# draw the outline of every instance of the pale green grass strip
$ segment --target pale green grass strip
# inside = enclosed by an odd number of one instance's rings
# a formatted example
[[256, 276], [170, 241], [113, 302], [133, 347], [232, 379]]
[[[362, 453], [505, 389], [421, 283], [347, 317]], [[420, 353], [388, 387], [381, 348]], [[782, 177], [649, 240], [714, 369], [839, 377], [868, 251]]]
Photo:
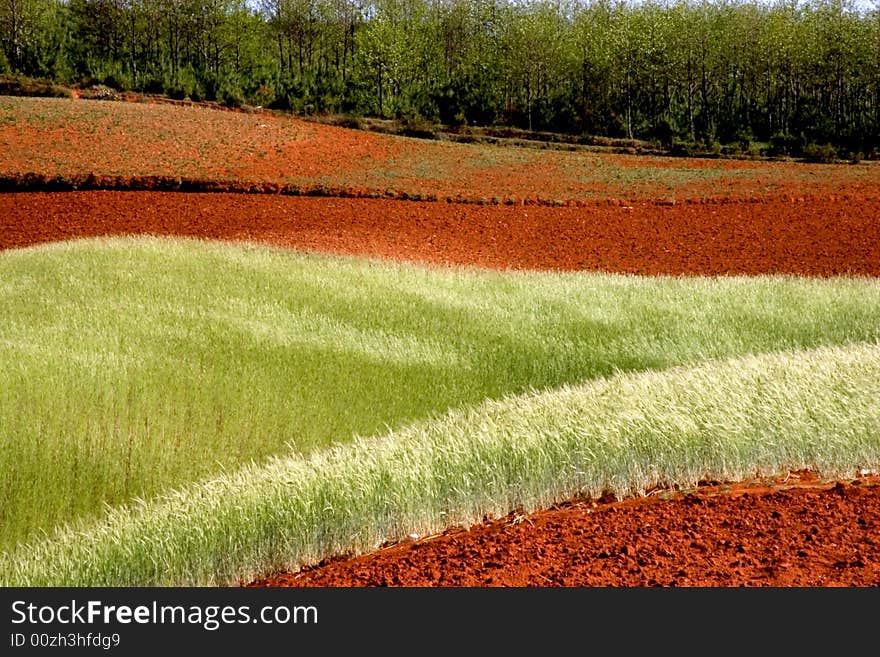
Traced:
[[262, 467], [249, 467], [139, 506], [110, 509], [102, 522], [84, 525], [1, 557], [2, 585], [166, 585], [231, 584], [281, 568], [293, 568], [336, 553], [365, 551], [414, 531], [423, 534], [519, 509], [531, 510], [574, 495], [596, 496], [608, 489], [622, 496], [636, 495], [656, 485], [693, 485], [703, 477], [726, 481], [808, 467], [828, 476], [850, 476], [860, 469], [880, 466], [880, 344], [870, 344], [742, 358], [659, 372], [621, 375], [576, 386], [493, 401], [393, 432], [380, 439], [361, 439], [306, 456], [279, 458]]
[[359, 436], [380, 435], [443, 412], [535, 389], [544, 390], [626, 371], [643, 371], [739, 355], [880, 340], [880, 280], [864, 279], [805, 280], [785, 277], [685, 278], [447, 270], [365, 260], [307, 255], [262, 247], [144, 238], [82, 241], [0, 253], [0, 550], [35, 537], [63, 522], [100, 513], [104, 505], [145, 498], [293, 449], [306, 453]]

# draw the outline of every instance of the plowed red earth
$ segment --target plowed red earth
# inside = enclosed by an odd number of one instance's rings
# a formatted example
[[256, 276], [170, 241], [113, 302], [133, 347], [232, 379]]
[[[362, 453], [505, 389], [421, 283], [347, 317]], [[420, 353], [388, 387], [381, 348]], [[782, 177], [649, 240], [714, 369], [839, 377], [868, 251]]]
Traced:
[[[784, 273], [819, 276], [842, 274], [880, 275], [880, 200], [816, 198], [798, 202], [782, 198], [753, 203], [616, 206], [602, 203], [571, 208], [528, 206], [486, 206], [360, 199], [302, 198], [262, 195], [190, 194], [134, 192], [0, 193], [0, 249], [79, 237], [143, 233], [258, 242], [328, 252], [387, 257], [435, 263], [523, 269], [602, 270], [649, 274], [741, 274]], [[880, 478], [873, 476], [850, 482], [822, 483], [807, 473], [793, 473], [785, 483], [745, 483], [729, 488], [704, 486], [689, 494], [663, 495], [612, 503], [580, 501], [526, 517], [515, 514], [474, 528], [401, 544], [351, 560], [337, 559], [294, 573], [282, 573], [254, 585], [311, 586], [711, 586], [770, 585], [783, 586], [880, 586]]]
[[258, 586], [722, 586], [751, 585], [780, 586], [880, 586], [880, 476], [820, 485], [811, 474], [793, 472], [786, 483], [704, 487], [666, 500], [657, 496], [614, 502], [575, 502], [528, 516], [515, 514], [463, 531], [451, 531], [438, 536], [400, 544], [352, 560], [334, 560], [294, 573], [283, 574], [251, 584]]
[[800, 202], [783, 199], [760, 202], [663, 205], [646, 202], [624, 207], [600, 203], [583, 207], [493, 206], [365, 199], [309, 198], [266, 195], [154, 193], [144, 192], [0, 193], [0, 249], [78, 237], [145, 233], [260, 242], [275, 245], [328, 252], [404, 259], [434, 263], [520, 269], [599, 270], [645, 274], [746, 274], [779, 273], [819, 276], [846, 274], [880, 276], [880, 199], [858, 198], [835, 200], [818, 198]]

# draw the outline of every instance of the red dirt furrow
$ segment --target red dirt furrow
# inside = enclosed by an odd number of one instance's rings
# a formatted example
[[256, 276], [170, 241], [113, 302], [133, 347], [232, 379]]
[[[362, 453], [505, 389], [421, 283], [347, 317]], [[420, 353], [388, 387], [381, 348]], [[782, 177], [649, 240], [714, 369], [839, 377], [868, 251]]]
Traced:
[[489, 206], [369, 199], [309, 198], [262, 195], [92, 191], [88, 192], [0, 194], [0, 248], [14, 248], [52, 241], [105, 235], [152, 234], [249, 241], [323, 252], [394, 258], [440, 264], [539, 270], [598, 270], [653, 275], [698, 275], [780, 273], [816, 276], [848, 274], [880, 276], [880, 199], [814, 199], [804, 202], [781, 199], [757, 203], [659, 205], [647, 202], [622, 207], [601, 203], [589, 207]]
[[[527, 516], [515, 514], [466, 530], [451, 531], [434, 537], [394, 545], [377, 552], [348, 560], [331, 560], [296, 573], [284, 573], [250, 584], [254, 586], [520, 586], [880, 586], [880, 480], [877, 476], [829, 485], [773, 486], [740, 485], [731, 490], [713, 486], [664, 500], [657, 496], [617, 502], [576, 502]], [[809, 473], [793, 473], [794, 477], [810, 478]]]

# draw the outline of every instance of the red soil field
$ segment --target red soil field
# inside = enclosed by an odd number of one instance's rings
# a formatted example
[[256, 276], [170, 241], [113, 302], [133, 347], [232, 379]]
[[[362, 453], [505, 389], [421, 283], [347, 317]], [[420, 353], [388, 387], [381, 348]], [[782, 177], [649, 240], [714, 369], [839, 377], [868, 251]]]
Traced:
[[0, 97], [0, 177], [33, 174], [62, 177], [97, 176], [188, 178], [230, 184], [238, 182], [349, 190], [356, 193], [491, 202], [523, 202], [567, 203], [573, 201], [617, 199], [637, 200], [752, 199], [785, 195], [878, 194], [880, 163], [842, 164], [809, 164], [786, 161], [699, 159], [544, 150], [458, 143], [396, 137], [306, 122], [289, 116], [224, 112], [206, 108], [130, 102]]
[[649, 202], [621, 205], [598, 202], [577, 207], [495, 206], [370, 199], [293, 197], [270, 195], [133, 192], [0, 193], [0, 249], [80, 237], [129, 234], [179, 235], [198, 238], [250, 241], [314, 251], [401, 259], [438, 264], [538, 270], [597, 270], [652, 275], [708, 275], [780, 273], [811, 276], [880, 275], [880, 198], [814, 198], [806, 200], [777, 199], [758, 202], [665, 205]]
[[[664, 205], [647, 202], [626, 205], [595, 203], [579, 207], [495, 206], [358, 199], [307, 198], [266, 195], [128, 192], [0, 193], [0, 249], [80, 237], [144, 233], [257, 242], [327, 252], [375, 256], [433, 263], [520, 269], [600, 270], [649, 274], [713, 274], [880, 275], [880, 200], [869, 198], [780, 198], [754, 202]], [[799, 472], [782, 481], [703, 486], [688, 493], [667, 493], [626, 501], [575, 501], [529, 516], [516, 514], [471, 528], [400, 544], [350, 560], [336, 558], [296, 573], [283, 573], [251, 585], [267, 586], [880, 586], [880, 477], [873, 475], [849, 482], [820, 482], [809, 473]]]

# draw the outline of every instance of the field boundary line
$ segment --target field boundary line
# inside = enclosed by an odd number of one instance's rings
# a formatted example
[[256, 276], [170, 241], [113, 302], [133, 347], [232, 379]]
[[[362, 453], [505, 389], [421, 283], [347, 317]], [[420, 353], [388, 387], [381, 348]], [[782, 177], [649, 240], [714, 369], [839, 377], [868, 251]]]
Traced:
[[394, 189], [375, 189], [326, 185], [295, 184], [266, 181], [217, 180], [159, 175], [134, 176], [87, 174], [52, 175], [29, 173], [0, 175], [0, 193], [99, 191], [137, 191], [191, 193], [210, 193], [299, 196], [337, 198], [377, 199], [474, 205], [514, 205], [556, 207], [655, 206], [696, 205], [743, 205], [780, 201], [795, 203], [806, 203], [816, 200], [836, 202], [878, 201], [880, 195], [858, 194], [810, 195], [770, 194], [740, 198], [722, 196], [676, 199], [661, 198], [647, 199], [595, 198], [555, 199], [540, 197], [494, 197], [455, 195], [442, 195]]

